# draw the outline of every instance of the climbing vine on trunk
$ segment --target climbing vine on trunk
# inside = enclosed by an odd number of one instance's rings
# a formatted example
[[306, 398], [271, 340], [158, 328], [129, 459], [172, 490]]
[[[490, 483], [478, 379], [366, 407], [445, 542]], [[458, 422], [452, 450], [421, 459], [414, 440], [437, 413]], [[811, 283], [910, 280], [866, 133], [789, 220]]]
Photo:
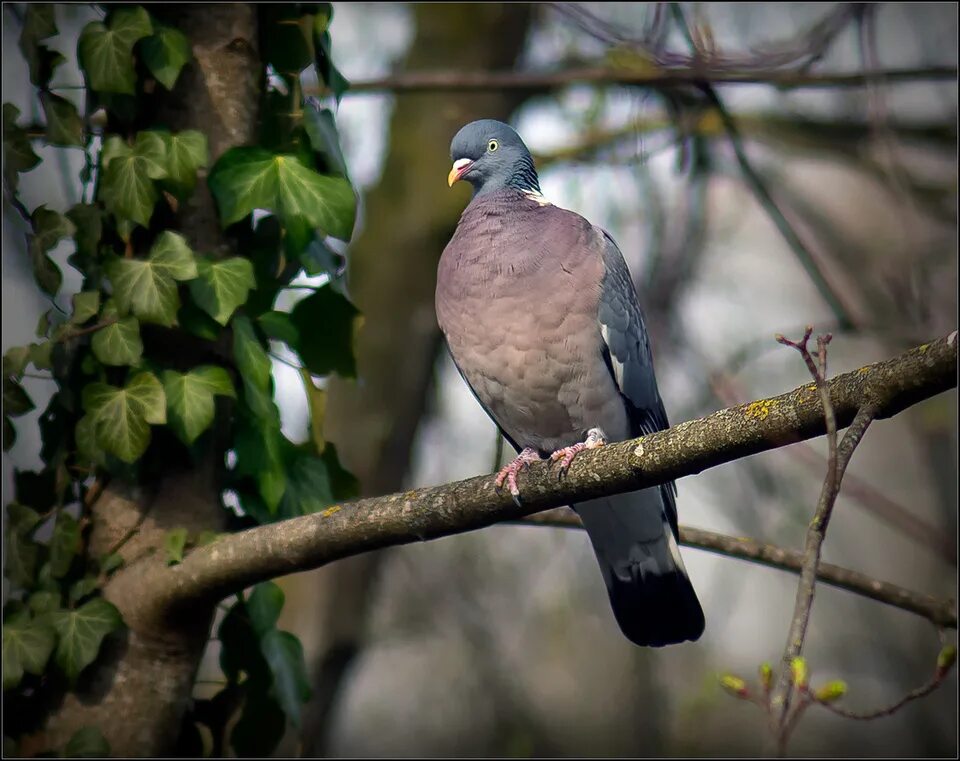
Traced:
[[[348, 84], [332, 63], [329, 3], [259, 7], [260, 103], [256, 145], [235, 145], [213, 157], [204, 130], [170, 128], [161, 105], [197, 95], [176, 87], [185, 68], [194, 64], [194, 46], [163, 7], [107, 6], [81, 32], [75, 54], [86, 83], [80, 90], [50, 84], [69, 51], [52, 49], [58, 30], [56, 5], [28, 4], [21, 19], [20, 45], [43, 117], [43, 125], [27, 125], [15, 105], [3, 103], [4, 197], [29, 226], [26, 245], [37, 287], [52, 301], [36, 328], [36, 342], [8, 349], [3, 358], [3, 447], [6, 452], [17, 443], [17, 418], [35, 407], [22, 383], [25, 373], [48, 376], [58, 387], [40, 419], [42, 471], [16, 471], [13, 501], [7, 505], [5, 574], [11, 590], [3, 615], [4, 749], [100, 756], [111, 751], [105, 726], [81, 726], [64, 745], [19, 747], [24, 738], [40, 736], [62, 696], [96, 681], [107, 643], [124, 635], [123, 614], [102, 592], [112, 577], [137, 562], [121, 552], [132, 531], [104, 552], [90, 548], [93, 507], [109, 483], [149, 490], [173, 472], [212, 468], [220, 494], [233, 494], [241, 510], [223, 512], [229, 531], [314, 512], [356, 494], [357, 485], [323, 437], [324, 375], [353, 376], [352, 333], [357, 312], [342, 286], [340, 261], [329, 242], [351, 239], [357, 204], [339, 146], [334, 110]], [[257, 755], [270, 753], [311, 694], [298, 638], [277, 628], [284, 594], [270, 581], [232, 599], [218, 630], [225, 687], [212, 699], [196, 701], [179, 743], [191, 753]], [[82, 201], [68, 209], [26, 208], [18, 193], [20, 179], [41, 164], [37, 144], [84, 151], [85, 166], [76, 180]], [[312, 438], [298, 445], [284, 436], [273, 394], [271, 353], [296, 355], [313, 413]], [[199, 195], [213, 196], [225, 247], [194, 239], [185, 220]], [[219, 533], [169, 529], [160, 549], [169, 565], [179, 564], [191, 548], [218, 541]], [[64, 239], [75, 249], [66, 262], [82, 276], [82, 289], [65, 300], [63, 272], [49, 253]], [[312, 73], [326, 86], [324, 100], [303, 97], [300, 79]], [[297, 293], [303, 296], [290, 311], [277, 308], [277, 296], [303, 275]], [[195, 724], [207, 724], [212, 739], [205, 748]]]

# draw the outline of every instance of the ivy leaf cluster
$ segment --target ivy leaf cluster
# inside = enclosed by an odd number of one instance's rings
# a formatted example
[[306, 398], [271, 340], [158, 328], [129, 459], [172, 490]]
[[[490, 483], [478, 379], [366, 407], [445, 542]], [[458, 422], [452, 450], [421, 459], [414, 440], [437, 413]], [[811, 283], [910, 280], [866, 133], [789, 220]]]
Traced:
[[[357, 480], [340, 465], [335, 447], [323, 438], [326, 377], [355, 375], [352, 340], [359, 316], [342, 283], [342, 244], [350, 241], [356, 221], [356, 199], [339, 142], [334, 111], [302, 96], [300, 77], [310, 67], [338, 101], [348, 85], [331, 60], [330, 4], [259, 7], [267, 65], [285, 84], [263, 94], [260, 144], [233, 148], [213, 158], [202, 130], [174, 130], [154, 118], [150, 98], [174, 98], [193, 57], [188, 32], [164, 22], [164, 11], [135, 5], [105, 6], [103, 19], [85, 25], [75, 51], [86, 86], [86, 113], [105, 113], [95, 124], [80, 114], [71, 92], [59, 92], [50, 80], [66, 54], [49, 46], [58, 36], [54, 4], [29, 4], [18, 41], [41, 105], [43, 131], [27, 130], [16, 107], [3, 103], [3, 180], [7, 197], [27, 224], [26, 250], [38, 289], [56, 303], [40, 317], [34, 343], [8, 348], [3, 357], [3, 447], [14, 447], [22, 417], [35, 410], [23, 377], [38, 374], [55, 382], [56, 390], [40, 417], [42, 470], [17, 472], [14, 499], [6, 506], [5, 573], [11, 592], [3, 613], [3, 658], [6, 724], [26, 733], [31, 727], [21, 719], [82, 682], [95, 668], [105, 640], [123, 628], [121, 614], [101, 593], [112, 574], [125, 572], [120, 545], [96, 558], [88, 551], [92, 507], [108, 479], [146, 483], [176, 462], [227, 461], [222, 487], [237, 493], [243, 513], [241, 524], [268, 522], [324, 509], [357, 493]], [[266, 583], [235, 603], [220, 628], [226, 689], [195, 713], [196, 722], [237, 716], [228, 741], [239, 755], [270, 753], [309, 695], [302, 649], [295, 636], [276, 627], [284, 596], [277, 586]], [[17, 192], [41, 161], [37, 144], [83, 150], [88, 161], [77, 179], [83, 201], [68, 209], [26, 208]], [[274, 397], [273, 362], [283, 355], [299, 369], [311, 412], [310, 439], [295, 443], [284, 434]], [[209, 186], [230, 251], [201, 249], [177, 223], [202, 181]], [[83, 727], [60, 752], [79, 756], [109, 753], [99, 727]], [[80, 273], [83, 283], [64, 310], [63, 272], [51, 253], [65, 243], [73, 248], [66, 262]], [[162, 550], [172, 565], [205, 541], [176, 528], [166, 536]], [[280, 295], [301, 275], [327, 276], [288, 311], [278, 307]]]
[[[241, 757], [266, 757], [276, 748], [285, 731], [287, 721], [299, 728], [301, 724], [301, 707], [311, 696], [302, 646], [294, 635], [276, 627], [285, 601], [281, 588], [270, 581], [255, 586], [249, 596], [239, 595], [220, 624], [217, 634], [222, 646], [220, 665], [227, 682], [222, 692], [210, 700], [196, 701], [190, 720], [207, 725], [215, 738], [223, 738], [226, 732], [226, 719], [238, 710], [241, 716], [227, 736], [227, 741], [235, 754]], [[232, 702], [236, 708], [228, 712], [217, 710], [218, 705], [226, 701]], [[224, 749], [213, 748], [219, 756]]]

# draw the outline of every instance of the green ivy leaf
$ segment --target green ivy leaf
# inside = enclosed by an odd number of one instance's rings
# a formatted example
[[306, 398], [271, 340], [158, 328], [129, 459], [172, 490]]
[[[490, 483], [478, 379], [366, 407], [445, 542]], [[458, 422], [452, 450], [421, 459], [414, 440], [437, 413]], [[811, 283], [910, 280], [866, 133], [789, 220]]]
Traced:
[[114, 296], [121, 313], [132, 313], [142, 321], [156, 323], [168, 327], [175, 324], [177, 311], [180, 304], [175, 281], [163, 274], [149, 260], [127, 259], [116, 259], [107, 265], [106, 272], [114, 287]]
[[168, 146], [167, 142], [168, 134], [156, 131], [149, 130], [138, 132], [132, 150], [132, 155], [142, 163], [144, 172], [152, 179], [160, 179], [166, 177], [168, 173], [167, 166], [167, 160]]
[[233, 321], [234, 335], [234, 355], [239, 373], [244, 380], [245, 386], [249, 384], [259, 389], [268, 390], [271, 377], [271, 363], [269, 357], [257, 337], [251, 322], [246, 316], [240, 315]]
[[294, 216], [302, 216], [313, 226], [335, 237], [350, 240], [355, 220], [356, 200], [350, 183], [342, 178], [319, 174], [304, 164], [301, 158], [293, 155], [274, 154], [261, 148], [241, 147], [228, 150], [213, 167], [208, 182], [219, 206], [223, 227], [239, 221], [258, 208], [273, 211], [285, 219]]
[[78, 268], [85, 272], [89, 266], [83, 266], [86, 262], [97, 260], [99, 242], [102, 236], [102, 219], [103, 213], [99, 207], [89, 204], [76, 204], [65, 214], [75, 227], [74, 237], [77, 245], [76, 255], [81, 266]]
[[7, 530], [27, 533], [31, 531], [40, 523], [41, 515], [35, 510], [17, 502], [12, 502], [7, 505]]
[[117, 215], [147, 227], [159, 196], [153, 180], [167, 177], [167, 145], [163, 135], [155, 131], [139, 132], [132, 148], [116, 135], [105, 140], [101, 159], [104, 171], [100, 188], [101, 196], [108, 210]]
[[97, 727], [87, 726], [76, 731], [68, 742], [63, 755], [68, 758], [106, 758], [110, 756], [111, 750], [110, 745]]
[[54, 5], [49, 3], [32, 3], [27, 6], [23, 21], [22, 37], [24, 36], [35, 42], [41, 41], [57, 35], [58, 31], [55, 20]]
[[319, 457], [326, 467], [328, 478], [332, 488], [333, 497], [335, 501], [341, 501], [353, 499], [360, 495], [360, 485], [357, 478], [340, 464], [335, 444], [327, 441]]
[[68, 513], [61, 510], [58, 515], [49, 547], [50, 555], [49, 561], [51, 575], [55, 578], [62, 578], [67, 574], [80, 546], [81, 533], [79, 523]]
[[34, 276], [41, 288], [49, 295], [56, 295], [62, 282], [62, 274], [56, 264], [47, 256], [47, 252], [56, 246], [62, 238], [72, 236], [75, 231], [73, 223], [61, 214], [47, 209], [43, 206], [38, 206], [31, 216], [33, 234], [28, 237], [28, 245], [33, 263]]
[[276, 311], [271, 311], [260, 314], [257, 319], [265, 334], [272, 339], [284, 342], [291, 347], [297, 346], [299, 342], [299, 332], [291, 320], [288, 313]]
[[215, 410], [214, 395], [219, 394], [235, 398], [235, 392], [228, 373], [222, 368], [214, 366], [202, 366], [184, 374], [168, 370], [163, 372], [163, 383], [168, 406], [169, 420], [176, 433], [185, 443], [190, 444], [213, 423]]
[[307, 15], [302, 16], [298, 7], [280, 4], [272, 6], [265, 6], [262, 21], [269, 31], [264, 35], [266, 60], [279, 74], [286, 75], [288, 83], [313, 62], [313, 48], [311, 30], [311, 17]]
[[71, 684], [75, 683], [80, 673], [96, 659], [104, 637], [121, 627], [123, 622], [119, 612], [114, 606], [102, 597], [97, 597], [77, 609], [69, 611], [59, 611], [49, 615], [49, 619], [58, 635], [55, 662], [67, 677]]
[[180, 527], [170, 531], [165, 535], [164, 542], [164, 547], [167, 558], [167, 565], [174, 565], [183, 561], [183, 554], [186, 544], [188, 532], [186, 528]]
[[100, 569], [103, 574], [109, 574], [123, 565], [123, 556], [115, 552], [104, 556], [99, 561]]
[[16, 429], [13, 425], [12, 421], [8, 416], [4, 415], [3, 420], [2, 447], [2, 452], [8, 452], [15, 445], [17, 436]]
[[188, 192], [194, 189], [198, 169], [207, 166], [209, 159], [207, 139], [202, 132], [194, 130], [186, 130], [170, 136], [168, 144], [168, 181], [177, 188]]
[[166, 423], [166, 401], [162, 385], [153, 373], [143, 372], [137, 375], [127, 384], [125, 388], [132, 401], [139, 405], [145, 420], [149, 423], [155, 425], [161, 425]]
[[4, 103], [2, 107], [3, 125], [3, 173], [5, 182], [12, 192], [16, 192], [18, 185], [19, 173], [27, 171], [35, 167], [40, 161], [40, 157], [34, 153], [27, 131], [15, 124], [20, 112], [12, 103]]
[[166, 230], [159, 237], [146, 260], [117, 258], [107, 265], [107, 274], [114, 286], [114, 295], [121, 313], [132, 313], [145, 322], [152, 322], [167, 326], [175, 324], [180, 302], [175, 280], [185, 280], [196, 277], [197, 269], [193, 254], [183, 236]]
[[[245, 475], [256, 479], [260, 495], [269, 514], [275, 514], [287, 487], [285, 467], [282, 451], [282, 443], [283, 439], [280, 427], [279, 414], [275, 406], [271, 403], [266, 414], [252, 421], [245, 416], [241, 417], [237, 426], [234, 441], [234, 449], [237, 456], [235, 471], [238, 475]], [[247, 399], [251, 399], [257, 392], [247, 386]]]
[[166, 401], [162, 385], [152, 373], [144, 372], [137, 375], [122, 389], [103, 383], [90, 383], [83, 390], [83, 405], [88, 414], [93, 416], [96, 444], [125, 462], [132, 463], [142, 455], [150, 441], [149, 424], [162, 424], [166, 422]]
[[73, 312], [69, 319], [69, 323], [75, 325], [81, 325], [92, 317], [96, 315], [99, 310], [100, 304], [100, 291], [83, 291], [72, 295]]
[[192, 299], [188, 299], [183, 304], [177, 315], [178, 324], [185, 330], [199, 337], [209, 341], [217, 341], [223, 328], [205, 312], [195, 305]]
[[245, 690], [245, 701], [239, 720], [234, 724], [230, 734], [230, 745], [238, 757], [257, 758], [266, 758], [270, 757], [282, 738], [286, 729], [286, 722], [283, 710], [275, 700], [261, 692], [258, 685], [249, 685]]
[[313, 100], [308, 100], [308, 107], [304, 109], [304, 126], [314, 151], [323, 155], [331, 171], [347, 176], [346, 162], [342, 152], [334, 115], [331, 110], [317, 107]]
[[253, 266], [249, 260], [241, 257], [234, 257], [213, 262], [203, 258], [197, 259], [197, 269], [198, 277], [189, 284], [191, 294], [196, 303], [222, 325], [226, 325], [237, 308], [246, 302], [250, 290], [256, 287]]
[[38, 545], [23, 532], [8, 530], [5, 539], [5, 575], [12, 585], [22, 588], [30, 588], [35, 580], [39, 549]]
[[322, 459], [306, 451], [297, 451], [287, 463], [286, 473], [287, 477], [287, 487], [283, 497], [284, 506], [282, 509], [285, 514], [292, 515], [311, 514], [326, 508], [335, 503], [330, 477], [326, 464]]
[[2, 646], [3, 690], [15, 688], [20, 682], [25, 672], [37, 675], [42, 674], [56, 642], [54, 631], [43, 621], [21, 617], [16, 620], [4, 623], [2, 629]]
[[35, 406], [29, 396], [20, 384], [7, 377], [3, 377], [3, 404], [4, 414], [9, 416], [16, 417], [27, 413], [33, 410]]
[[285, 596], [281, 588], [273, 582], [267, 581], [255, 586], [246, 603], [247, 612], [253, 629], [258, 637], [262, 637], [269, 631], [275, 628], [284, 604]]
[[99, 588], [99, 582], [96, 576], [88, 575], [72, 584], [68, 594], [68, 598], [71, 604], [75, 604], [83, 600]]
[[77, 449], [79, 454], [88, 461], [96, 465], [106, 466], [106, 454], [102, 447], [97, 443], [96, 426], [96, 417], [91, 414], [85, 414], [76, 424], [74, 436]]
[[46, 123], [46, 136], [48, 144], [60, 146], [84, 146], [84, 135], [83, 122], [74, 103], [64, 98], [45, 91], [40, 93], [39, 98], [44, 112]]
[[259, 649], [258, 641], [246, 612], [246, 607], [242, 599], [232, 606], [219, 626], [217, 636], [221, 643], [220, 663], [221, 669], [229, 681], [238, 682], [241, 671], [246, 671], [251, 681], [261, 684], [269, 681], [269, 669]]
[[[298, 302], [291, 313], [291, 320], [298, 330], [301, 340], [295, 348], [308, 369], [315, 375], [326, 375], [334, 371], [344, 377], [355, 377], [355, 362], [352, 347], [354, 322], [359, 313], [350, 301], [329, 285], [318, 289], [310, 296]], [[317, 328], [322, 325], [322, 332]]]
[[329, 29], [333, 13], [332, 5], [328, 3], [325, 8], [318, 11], [314, 17], [314, 46], [316, 58], [316, 66], [318, 75], [334, 94], [338, 105], [344, 93], [350, 86], [348, 81], [335, 66], [332, 59]]
[[197, 264], [192, 250], [184, 237], [177, 233], [170, 231], [164, 231], [158, 237], [151, 249], [149, 260], [158, 273], [169, 278], [182, 281], [196, 278], [198, 274]]
[[33, 615], [37, 617], [52, 611], [57, 610], [61, 607], [61, 596], [59, 591], [39, 591], [32, 594], [28, 599], [28, 606]]
[[148, 13], [140, 6], [132, 8], [113, 11], [109, 26], [99, 22], [88, 23], [82, 31], [78, 45], [79, 62], [86, 74], [88, 85], [97, 92], [116, 93], [135, 95], [136, 76], [132, 52], [134, 44], [140, 39], [153, 33]]
[[144, 39], [140, 46], [141, 55], [145, 64], [158, 81], [162, 83], [167, 90], [172, 90], [182, 68], [191, 58], [190, 44], [186, 36], [176, 28], [164, 25], [156, 25], [153, 35]]
[[264, 633], [260, 640], [260, 646], [273, 676], [273, 691], [285, 713], [295, 727], [300, 727], [301, 706], [310, 699], [311, 693], [302, 646], [298, 638], [289, 632], [278, 630], [274, 628]]
[[30, 354], [30, 362], [39, 370], [48, 370], [52, 369], [52, 360], [51, 356], [54, 345], [54, 341], [45, 341], [47, 342], [30, 344], [29, 348]]
[[143, 346], [139, 329], [139, 321], [133, 316], [120, 319], [116, 322], [97, 331], [92, 338], [91, 347], [96, 358], [103, 364], [113, 366], [133, 365], [139, 362], [143, 353]]
[[45, 3], [29, 3], [25, 12], [23, 26], [19, 40], [19, 46], [28, 64], [30, 80], [33, 85], [45, 89], [56, 67], [66, 60], [61, 54], [38, 43], [59, 33], [55, 22], [54, 5]]
[[21, 377], [29, 361], [29, 357], [30, 351], [28, 346], [21, 346], [17, 347], [12, 347], [3, 355], [2, 364], [2, 373], [4, 377], [14, 376]]

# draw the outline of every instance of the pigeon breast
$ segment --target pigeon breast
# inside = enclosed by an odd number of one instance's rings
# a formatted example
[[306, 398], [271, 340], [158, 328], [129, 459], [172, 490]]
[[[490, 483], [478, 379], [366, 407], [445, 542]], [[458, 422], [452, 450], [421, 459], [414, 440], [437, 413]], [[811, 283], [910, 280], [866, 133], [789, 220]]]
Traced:
[[610, 441], [628, 438], [630, 431], [625, 405], [603, 356], [603, 341], [597, 315], [604, 272], [602, 232], [575, 213], [541, 203], [509, 188], [480, 196], [467, 207], [439, 263], [436, 302], [438, 320], [456, 364], [478, 398], [507, 436], [519, 447], [531, 446], [544, 454], [582, 440], [587, 429], [600, 426]]

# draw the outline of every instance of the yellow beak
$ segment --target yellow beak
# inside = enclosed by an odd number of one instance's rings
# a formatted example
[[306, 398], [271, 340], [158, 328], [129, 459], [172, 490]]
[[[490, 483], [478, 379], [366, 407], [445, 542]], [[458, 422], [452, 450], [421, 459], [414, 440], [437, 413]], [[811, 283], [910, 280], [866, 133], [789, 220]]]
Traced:
[[473, 163], [470, 159], [462, 158], [455, 161], [451, 170], [448, 175], [448, 186], [452, 187], [452, 185], [459, 181]]

